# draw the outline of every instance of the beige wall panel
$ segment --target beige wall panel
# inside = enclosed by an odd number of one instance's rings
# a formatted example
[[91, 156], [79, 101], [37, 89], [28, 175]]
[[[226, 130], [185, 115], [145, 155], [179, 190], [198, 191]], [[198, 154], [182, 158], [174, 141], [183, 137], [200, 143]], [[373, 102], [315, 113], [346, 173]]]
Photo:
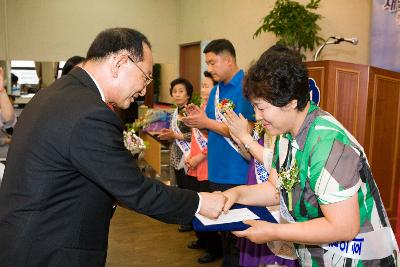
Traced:
[[6, 0], [0, 0], [0, 60], [5, 60], [6, 58], [6, 52], [5, 41], [6, 43], [5, 28], [5, 6]]
[[[118, 26], [136, 28], [146, 34], [152, 43], [155, 62], [173, 64], [173, 78], [177, 75], [179, 56], [179, 44], [225, 37], [229, 39], [235, 44], [240, 67], [247, 69], [251, 61], [257, 59], [262, 52], [276, 42], [275, 36], [270, 33], [262, 34], [260, 38], [253, 39], [252, 35], [259, 26], [261, 18], [272, 9], [275, 1], [259, 0], [112, 0], [0, 0], [0, 59], [5, 58], [5, 12], [7, 17], [8, 51], [9, 59], [30, 59], [38, 61], [49, 61], [64, 60], [73, 55], [84, 55], [96, 34], [106, 28]], [[347, 43], [327, 46], [321, 54], [321, 58], [363, 64], [369, 64], [369, 43], [371, 0], [322, 0], [318, 12], [324, 17], [320, 23], [322, 30], [321, 35], [325, 38], [332, 35], [338, 35], [348, 37], [358, 37], [360, 41], [357, 47]], [[312, 60], [312, 53], [308, 53], [307, 60]], [[304, 4], [310, 0], [299, 0]]]
[[[188, 43], [201, 40], [210, 40], [218, 38], [226, 38], [232, 41], [237, 51], [238, 63], [240, 67], [247, 69], [251, 61], [258, 58], [261, 53], [276, 42], [275, 36], [271, 33], [265, 33], [256, 39], [252, 38], [254, 32], [261, 25], [260, 21], [273, 7], [275, 1], [257, 0], [204, 0], [200, 1], [194, 0], [178, 0], [178, 26], [179, 43]], [[321, 59], [329, 59], [364, 64], [369, 64], [369, 41], [371, 0], [355, 0], [351, 1], [345, 0], [323, 0], [317, 12], [323, 16], [319, 24], [322, 28], [321, 37], [326, 38], [332, 35], [338, 35], [346, 37], [358, 37], [360, 41], [357, 47], [347, 43], [326, 47], [321, 55]], [[313, 53], [307, 53], [307, 60], [312, 60]], [[310, 0], [299, 0], [303, 5]]]
[[176, 66], [172, 64], [161, 64], [161, 80], [160, 91], [159, 100], [160, 102], [169, 103], [173, 103], [172, 97], [170, 95], [170, 82], [175, 79], [177, 78], [176, 73]]
[[85, 1], [74, 0], [1, 0], [0, 1], [7, 1], [9, 52], [12, 59], [32, 59], [42, 61], [52, 61], [66, 59], [73, 55], [85, 55], [90, 44], [98, 32], [106, 28], [115, 27], [130, 27], [138, 29], [146, 35], [152, 43], [155, 62], [167, 62], [177, 64], [178, 53], [177, 42], [177, 23], [176, 0], [89, 0]]

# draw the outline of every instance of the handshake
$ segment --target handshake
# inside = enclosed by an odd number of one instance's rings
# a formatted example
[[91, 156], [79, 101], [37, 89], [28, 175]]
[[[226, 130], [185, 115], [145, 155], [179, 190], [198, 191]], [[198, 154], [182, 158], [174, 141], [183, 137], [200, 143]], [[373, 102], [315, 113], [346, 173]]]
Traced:
[[202, 215], [211, 219], [215, 219], [218, 218], [221, 213], [228, 210], [232, 205], [231, 201], [227, 201], [230, 200], [226, 195], [219, 191], [216, 191], [212, 193], [202, 192], [199, 193], [201, 197], [201, 206], [199, 212]]

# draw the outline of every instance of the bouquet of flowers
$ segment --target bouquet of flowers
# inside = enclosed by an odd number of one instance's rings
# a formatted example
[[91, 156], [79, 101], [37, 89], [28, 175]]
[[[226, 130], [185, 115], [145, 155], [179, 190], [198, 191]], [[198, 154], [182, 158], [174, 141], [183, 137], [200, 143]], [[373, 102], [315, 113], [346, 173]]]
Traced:
[[217, 106], [220, 112], [223, 114], [228, 110], [233, 110], [235, 107], [235, 105], [232, 100], [228, 99], [224, 98], [226, 99], [221, 100], [221, 101]]
[[144, 128], [149, 124], [148, 121], [147, 116], [143, 117], [140, 117], [136, 119], [135, 120], [131, 125], [127, 125], [128, 129], [132, 129], [135, 131], [133, 132], [138, 132], [142, 130]]
[[123, 132], [123, 134], [124, 146], [134, 155], [139, 153], [143, 151], [146, 147], [144, 141], [140, 137], [136, 135], [135, 130], [132, 128], [128, 130]]

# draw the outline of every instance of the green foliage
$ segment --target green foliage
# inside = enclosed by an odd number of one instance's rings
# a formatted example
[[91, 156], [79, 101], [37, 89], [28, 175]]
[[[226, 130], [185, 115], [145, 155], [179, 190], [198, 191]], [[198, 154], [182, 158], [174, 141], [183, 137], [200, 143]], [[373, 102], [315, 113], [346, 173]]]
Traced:
[[297, 51], [304, 56], [301, 52], [309, 50], [313, 50], [324, 41], [317, 33], [322, 29], [318, 26], [317, 22], [322, 16], [311, 11], [318, 8], [320, 0], [311, 0], [305, 7], [297, 2], [289, 0], [277, 0], [274, 7], [268, 15], [263, 18], [263, 23], [254, 34], [253, 38], [258, 37], [263, 32], [273, 32], [279, 39], [276, 44], [281, 44], [289, 47]]
[[199, 94], [194, 92], [193, 93], [191, 99], [191, 103], [195, 104], [197, 106], [201, 106], [201, 98]]

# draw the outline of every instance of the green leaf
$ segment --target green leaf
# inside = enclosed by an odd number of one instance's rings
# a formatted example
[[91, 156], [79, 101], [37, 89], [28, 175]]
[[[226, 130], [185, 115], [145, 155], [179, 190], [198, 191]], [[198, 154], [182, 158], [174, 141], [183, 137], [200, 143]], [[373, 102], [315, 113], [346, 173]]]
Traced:
[[[322, 17], [320, 14], [315, 13], [310, 9], [317, 9], [321, 0], [311, 0], [306, 6], [302, 5], [295, 1], [289, 0], [277, 0], [272, 10], [261, 20], [262, 24], [253, 35], [253, 38], [260, 36], [264, 32], [272, 32], [278, 39], [277, 43], [282, 44], [295, 49], [300, 52], [310, 50], [314, 50], [315, 47], [321, 44], [324, 40], [318, 34], [321, 29], [317, 23]], [[306, 57], [302, 55], [304, 59]]]

